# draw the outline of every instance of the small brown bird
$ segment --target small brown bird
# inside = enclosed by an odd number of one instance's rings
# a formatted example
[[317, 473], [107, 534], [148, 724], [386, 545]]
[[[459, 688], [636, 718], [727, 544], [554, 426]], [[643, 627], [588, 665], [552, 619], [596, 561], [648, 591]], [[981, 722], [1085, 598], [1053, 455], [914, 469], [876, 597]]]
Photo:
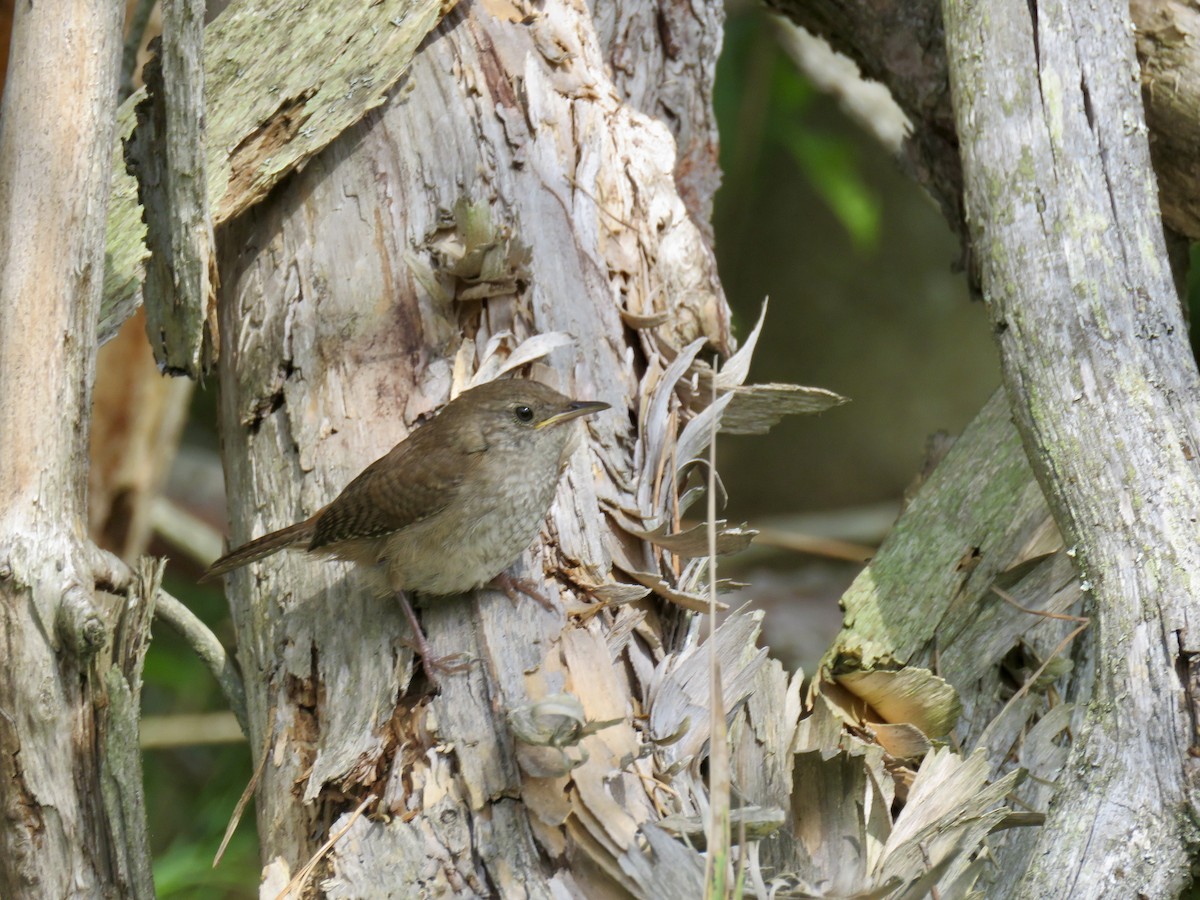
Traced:
[[503, 573], [535, 539], [554, 498], [560, 477], [580, 437], [572, 420], [609, 408], [607, 403], [573, 400], [538, 382], [504, 379], [465, 391], [354, 479], [333, 501], [304, 521], [255, 539], [218, 559], [200, 578], [205, 581], [288, 548], [355, 562], [373, 574], [399, 597], [427, 674], [436, 683], [433, 668], [448, 668], [442, 660], [433, 659], [405, 591], [441, 596], [466, 592], [493, 581], [512, 596], [514, 586], [545, 603], [539, 594]]

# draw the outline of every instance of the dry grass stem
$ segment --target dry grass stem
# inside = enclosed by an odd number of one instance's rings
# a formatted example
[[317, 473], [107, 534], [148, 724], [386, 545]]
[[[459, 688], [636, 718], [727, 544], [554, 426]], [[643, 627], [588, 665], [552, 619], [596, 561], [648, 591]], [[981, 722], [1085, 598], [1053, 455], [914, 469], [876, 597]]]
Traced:
[[[217, 852], [214, 857], [212, 867], [215, 868], [219, 863], [244, 812], [245, 808], [253, 794], [261, 778], [268, 757], [270, 742], [271, 728], [264, 735], [263, 743], [260, 751], [258, 764], [237, 803], [232, 814]], [[273, 724], [275, 711], [273, 708], [269, 719]]]

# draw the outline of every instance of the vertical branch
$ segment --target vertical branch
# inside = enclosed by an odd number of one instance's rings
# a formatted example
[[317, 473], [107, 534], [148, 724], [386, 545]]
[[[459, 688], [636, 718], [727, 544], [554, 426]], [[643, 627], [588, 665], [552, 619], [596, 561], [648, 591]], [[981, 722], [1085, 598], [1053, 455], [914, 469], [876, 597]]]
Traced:
[[1137, 81], [1127, 5], [1104, 2], [1082, 14], [1059, 2], [986, 4], [949, 0], [944, 4], [951, 83], [963, 155], [967, 219], [1002, 360], [1005, 384], [1029, 460], [1093, 598], [1098, 658], [1094, 697], [1019, 896], [1170, 896], [1187, 882], [1195, 829], [1197, 760], [1191, 756], [1191, 706], [1175, 672], [1198, 650], [1187, 621], [1200, 589], [1200, 542], [1195, 517], [1200, 498], [1195, 459], [1200, 431], [1195, 415], [1200, 388], [1167, 260]]
[[98, 726], [100, 785], [105, 814], [112, 836], [112, 857], [118, 883], [125, 888], [125, 896], [142, 900], [152, 900], [155, 896], [146, 819], [139, 736], [139, 725], [143, 666], [165, 560], [143, 557], [137, 565], [128, 590], [129, 602], [117, 604], [114, 609], [113, 635], [108, 654], [103, 657], [103, 690], [108, 703]]
[[106, 0], [75, 0], [64, 4], [22, 3], [16, 7], [9, 76], [0, 113], [0, 441], [0, 670], [0, 774], [4, 783], [0, 829], [0, 894], [6, 897], [97, 896], [139, 892], [123, 880], [110, 824], [99, 809], [98, 723], [95, 702], [104, 691], [91, 667], [91, 657], [109, 638], [103, 598], [97, 596], [93, 554], [84, 542], [86, 458], [97, 317], [104, 266], [104, 229], [111, 171], [122, 7]]
[[87, 432], [78, 419], [89, 406], [93, 371], [95, 323], [104, 264], [103, 230], [110, 170], [115, 81], [115, 50], [119, 45], [119, 14], [109, 2], [78, 0], [65, 9], [18, 4], [14, 25], [10, 74], [0, 112], [0, 306], [0, 430], [6, 448], [0, 470], [0, 499], [6, 519], [38, 507], [45, 520], [83, 522], [83, 468], [63, 464], [80, 461], [86, 453]]
[[147, 333], [160, 370], [195, 377], [201, 372], [205, 319], [215, 328], [213, 226], [209, 209], [205, 154], [206, 143], [203, 54], [204, 0], [172, 0], [163, 4], [164, 30], [156, 57], [144, 68], [148, 96], [137, 105], [137, 127], [127, 146], [127, 161], [137, 180], [147, 228], [147, 247], [151, 252], [143, 288]]

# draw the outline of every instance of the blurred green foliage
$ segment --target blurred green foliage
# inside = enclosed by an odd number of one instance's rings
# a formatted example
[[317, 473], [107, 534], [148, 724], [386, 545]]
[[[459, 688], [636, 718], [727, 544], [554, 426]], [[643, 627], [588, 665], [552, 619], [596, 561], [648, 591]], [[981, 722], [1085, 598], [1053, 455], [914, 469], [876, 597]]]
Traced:
[[[975, 414], [999, 381], [998, 365], [983, 306], [970, 301], [964, 277], [953, 268], [962, 250], [932, 201], [901, 171], [894, 156], [843, 114], [837, 100], [811, 87], [779, 44], [779, 33], [765, 10], [746, 5], [730, 11], [725, 48], [718, 65], [715, 94], [724, 181], [713, 206], [716, 250], [722, 283], [734, 313], [737, 335], [745, 336], [768, 295], [772, 300], [749, 380], [809, 384], [835, 390], [853, 401], [819, 416], [787, 418], [764, 437], [727, 437], [720, 442], [721, 471], [730, 495], [729, 516], [754, 522], [770, 517], [896, 500], [922, 464], [928, 437], [941, 429], [956, 434]], [[800, 561], [793, 556], [778, 559], [781, 566], [795, 566]]]
[[[253, 769], [246, 743], [147, 750], [143, 755], [144, 775], [157, 896], [185, 900], [241, 900], [255, 897], [260, 867], [253, 804], [249, 804], [218, 868], [211, 864], [230, 818]], [[225, 702], [211, 674], [172, 629], [156, 621], [144, 669], [143, 715], [149, 716], [225, 710]], [[195, 571], [185, 571], [178, 564], [169, 564], [165, 588], [190, 607], [217, 635], [227, 647], [233, 647], [233, 632], [227, 605], [221, 590], [195, 584]]]
[[[872, 250], [880, 236], [881, 197], [863, 175], [858, 142], [837, 130], [827, 127], [815, 111], [820, 97], [781, 48], [771, 32], [765, 11], [751, 8], [729, 16], [713, 99], [721, 132], [721, 166], [725, 177], [724, 196], [751, 197], [767, 182], [788, 174], [804, 179], [828, 207], [858, 250]], [[783, 150], [795, 165], [791, 173], [784, 173], [762, 161], [776, 150]]]

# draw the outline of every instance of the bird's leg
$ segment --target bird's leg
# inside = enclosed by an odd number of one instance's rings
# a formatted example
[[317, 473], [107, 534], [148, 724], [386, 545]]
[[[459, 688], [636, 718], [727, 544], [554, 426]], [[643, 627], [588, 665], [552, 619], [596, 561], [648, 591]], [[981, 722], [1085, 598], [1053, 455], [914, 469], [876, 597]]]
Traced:
[[422, 666], [429, 681], [435, 687], [439, 686], [438, 673], [449, 674], [463, 671], [468, 668], [468, 663], [451, 661], [463, 656], [462, 652], [441, 657], [434, 656], [407, 595], [402, 591], [396, 591], [396, 596], [409, 623], [412, 633], [412, 645], [421, 658]]
[[539, 591], [532, 582], [526, 579], [515, 577], [506, 572], [502, 572], [491, 580], [489, 586], [503, 591], [514, 605], [518, 602], [518, 594], [523, 594], [539, 603], [542, 607], [552, 612], [557, 610], [552, 601]]

